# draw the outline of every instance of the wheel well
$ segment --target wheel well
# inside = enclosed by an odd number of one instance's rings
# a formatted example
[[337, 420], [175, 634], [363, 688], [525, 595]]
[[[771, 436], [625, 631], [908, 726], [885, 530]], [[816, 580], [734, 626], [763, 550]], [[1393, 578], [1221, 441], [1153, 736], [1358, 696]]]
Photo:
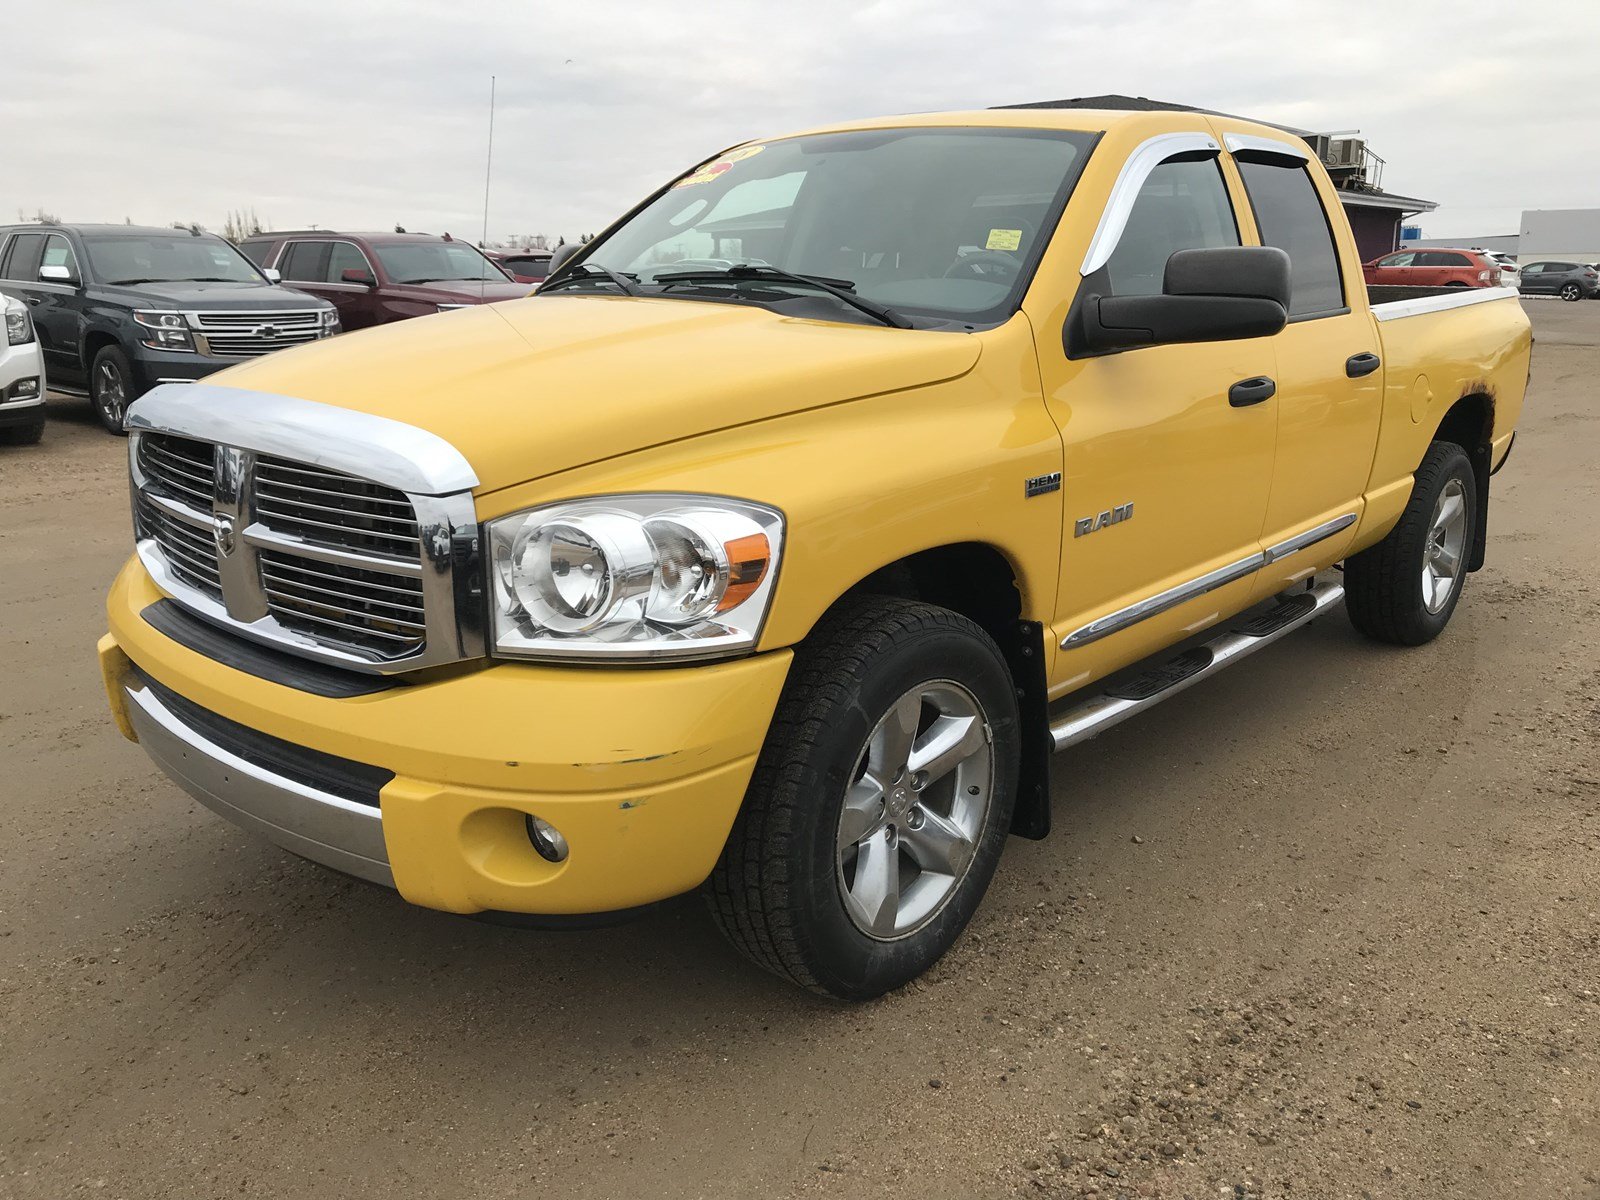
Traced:
[[87, 373], [92, 366], [95, 357], [103, 347], [110, 345], [120, 345], [119, 339], [113, 334], [103, 331], [94, 331], [87, 335], [84, 342], [82, 369]]
[[1482, 567], [1485, 559], [1490, 472], [1491, 445], [1494, 426], [1494, 397], [1488, 392], [1471, 392], [1459, 399], [1445, 415], [1434, 435], [1432, 441], [1454, 443], [1462, 448], [1472, 464], [1477, 484], [1477, 516], [1475, 536], [1468, 562], [1469, 570], [1476, 571]]
[[1001, 648], [1015, 681], [1021, 722], [1022, 759], [1012, 833], [1042, 839], [1050, 828], [1050, 766], [1054, 746], [1048, 730], [1048, 687], [1045, 668], [1044, 629], [1040, 623], [1022, 619], [1021, 596], [1010, 561], [994, 547], [979, 543], [960, 543], [924, 550], [878, 569], [849, 590], [847, 596], [864, 594], [885, 595], [932, 604], [958, 612], [983, 628]]

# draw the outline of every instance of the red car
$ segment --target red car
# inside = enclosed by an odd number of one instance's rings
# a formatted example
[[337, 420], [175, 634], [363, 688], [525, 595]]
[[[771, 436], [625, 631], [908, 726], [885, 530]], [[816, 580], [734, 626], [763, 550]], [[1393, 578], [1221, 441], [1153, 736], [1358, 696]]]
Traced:
[[1363, 265], [1363, 273], [1367, 284], [1412, 286], [1487, 287], [1501, 286], [1500, 267], [1482, 253], [1473, 249], [1431, 248], [1403, 251], [1382, 256]]
[[491, 250], [484, 250], [485, 255], [495, 261], [517, 281], [532, 284], [542, 282], [549, 274], [552, 251], [536, 249], [516, 250]]
[[239, 248], [271, 277], [294, 281], [293, 288], [328, 300], [337, 306], [341, 328], [350, 330], [466, 306], [524, 297], [530, 290], [468, 242], [437, 235], [402, 233], [347, 233], [319, 230], [265, 233], [241, 240]]

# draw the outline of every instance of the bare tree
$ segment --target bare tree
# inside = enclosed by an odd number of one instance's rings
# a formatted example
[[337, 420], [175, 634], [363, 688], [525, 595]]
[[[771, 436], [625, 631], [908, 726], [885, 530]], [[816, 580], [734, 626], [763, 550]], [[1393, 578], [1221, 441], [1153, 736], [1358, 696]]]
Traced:
[[17, 210], [19, 223], [60, 224], [59, 217], [46, 211], [42, 207], [38, 207], [30, 218], [21, 207]]
[[264, 233], [264, 224], [252, 208], [230, 211], [226, 216], [222, 235], [231, 242], [237, 243], [244, 238]]

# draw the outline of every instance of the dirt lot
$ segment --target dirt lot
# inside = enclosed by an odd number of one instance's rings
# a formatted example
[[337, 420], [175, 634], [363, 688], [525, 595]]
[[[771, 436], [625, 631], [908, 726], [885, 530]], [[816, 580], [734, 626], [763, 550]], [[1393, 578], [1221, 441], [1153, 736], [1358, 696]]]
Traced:
[[214, 818], [168, 783], [110, 727], [93, 657], [105, 587], [129, 545], [122, 446], [93, 427], [82, 404], [63, 400], [41, 448], [0, 450], [0, 796], [0, 1197], [422, 1197], [1027, 1196], [1600, 1197], [1600, 470], [1600, 304], [1531, 303], [1538, 339], [1529, 408], [1511, 465], [1495, 480], [1490, 553], [1447, 634], [1431, 647], [1399, 652], [1363, 642], [1336, 616], [1059, 761], [1058, 834], [1043, 844], [1013, 841], [986, 905], [957, 950], [919, 985], [864, 1008], [826, 1006], [753, 971], [721, 944], [695, 900], [621, 929], [561, 935], [512, 931], [430, 913], [311, 866]]

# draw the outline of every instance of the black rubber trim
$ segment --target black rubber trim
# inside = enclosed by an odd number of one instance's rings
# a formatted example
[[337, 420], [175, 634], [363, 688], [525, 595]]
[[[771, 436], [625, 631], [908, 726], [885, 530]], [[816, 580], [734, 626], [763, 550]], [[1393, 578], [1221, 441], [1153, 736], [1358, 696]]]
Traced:
[[210, 711], [170, 690], [134, 665], [133, 673], [177, 719], [204, 739], [258, 767], [292, 781], [351, 802], [378, 808], [381, 788], [394, 778], [394, 772], [306, 748], [252, 729]]
[[1105, 695], [1130, 701], [1142, 701], [1157, 695], [1210, 666], [1214, 660], [1214, 653], [1207, 647], [1197, 647], [1178, 654], [1164, 663], [1149, 669], [1123, 684], [1106, 689]]
[[1279, 630], [1315, 607], [1315, 599], [1308, 593], [1301, 593], [1280, 603], [1273, 608], [1234, 628], [1232, 632], [1251, 637], [1265, 637]]
[[188, 613], [173, 601], [164, 598], [142, 609], [141, 617], [156, 630], [189, 649], [223, 665], [264, 680], [327, 698], [346, 698], [380, 693], [403, 685], [391, 678], [361, 674], [308, 661], [234, 636]]

